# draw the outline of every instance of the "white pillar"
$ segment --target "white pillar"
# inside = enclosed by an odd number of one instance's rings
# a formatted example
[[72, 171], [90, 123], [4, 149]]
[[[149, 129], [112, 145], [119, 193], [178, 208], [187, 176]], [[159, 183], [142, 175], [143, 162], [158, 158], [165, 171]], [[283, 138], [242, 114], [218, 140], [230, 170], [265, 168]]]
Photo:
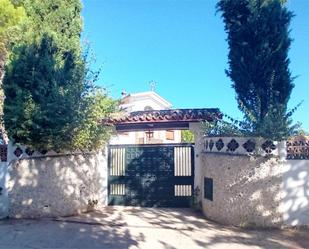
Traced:
[[7, 169], [8, 163], [6, 162], [1, 162], [0, 165], [0, 219], [4, 218], [8, 216], [8, 204], [9, 206], [8, 197], [8, 193], [5, 184], [7, 176]]
[[280, 141], [277, 146], [278, 148], [278, 155], [281, 161], [284, 162], [286, 161], [287, 154], [286, 141]]
[[[203, 184], [202, 183], [202, 168], [201, 155], [203, 148], [203, 137], [204, 133], [200, 122], [196, 122], [194, 123], [190, 123], [189, 126], [189, 130], [193, 132], [194, 134], [194, 140], [195, 144], [194, 153], [194, 166], [195, 168], [194, 173], [195, 171], [194, 180], [194, 189], [198, 188], [200, 190], [200, 194], [201, 194]], [[201, 197], [199, 194], [199, 200]]]
[[0, 219], [7, 217], [8, 215], [9, 202], [8, 197], [8, 192], [7, 188], [6, 183], [8, 176], [8, 168], [10, 163], [12, 159], [12, 156], [9, 154], [13, 154], [12, 149], [13, 146], [11, 142], [9, 142], [7, 149], [7, 162], [1, 162], [0, 165], [0, 211]]

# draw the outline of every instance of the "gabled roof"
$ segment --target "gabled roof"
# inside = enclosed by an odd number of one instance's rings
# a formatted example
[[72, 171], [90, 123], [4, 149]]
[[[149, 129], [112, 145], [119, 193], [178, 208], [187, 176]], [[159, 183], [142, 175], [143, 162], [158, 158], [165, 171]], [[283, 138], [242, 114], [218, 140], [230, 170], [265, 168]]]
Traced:
[[159, 104], [165, 107], [166, 108], [171, 108], [172, 106], [172, 104], [162, 97], [155, 92], [153, 91], [146, 91], [148, 92], [143, 92], [130, 94], [124, 97], [122, 100], [123, 103], [126, 103], [126, 100], [128, 100], [131, 98], [135, 99], [150, 98]]

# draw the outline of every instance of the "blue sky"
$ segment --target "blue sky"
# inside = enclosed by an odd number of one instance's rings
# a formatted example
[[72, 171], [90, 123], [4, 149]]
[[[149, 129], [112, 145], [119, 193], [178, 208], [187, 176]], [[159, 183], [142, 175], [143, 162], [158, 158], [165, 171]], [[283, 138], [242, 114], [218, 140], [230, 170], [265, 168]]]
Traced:
[[[243, 116], [238, 110], [230, 79], [226, 76], [224, 71], [227, 67], [227, 59], [228, 49], [222, 20], [215, 10], [216, 0], [83, 0], [84, 34], [90, 41], [96, 57], [96, 66], [102, 66], [102, 71], [99, 84], [107, 88], [111, 95], [115, 98], [119, 98], [122, 90], [130, 93], [150, 90], [149, 81], [157, 82], [156, 91], [173, 104], [174, 108], [219, 107], [221, 111], [239, 119]], [[291, 35], [294, 40], [290, 51], [291, 69], [293, 76], [297, 76], [294, 82], [295, 86], [289, 105], [293, 107], [303, 99], [303, 104], [295, 114], [292, 120], [302, 122], [304, 128], [309, 132], [309, 0], [289, 0], [288, 7], [295, 15], [291, 25]]]

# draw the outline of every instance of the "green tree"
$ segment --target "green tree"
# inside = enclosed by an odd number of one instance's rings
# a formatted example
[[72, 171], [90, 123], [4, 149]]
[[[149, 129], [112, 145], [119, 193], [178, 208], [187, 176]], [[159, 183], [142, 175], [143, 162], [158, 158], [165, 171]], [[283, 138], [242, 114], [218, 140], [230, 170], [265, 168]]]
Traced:
[[[0, 114], [2, 117], [3, 109], [2, 111], [3, 103], [3, 97], [4, 99], [2, 88], [1, 86], [4, 72], [5, 63], [12, 45], [17, 41], [20, 36], [20, 27], [19, 25], [25, 17], [25, 10], [21, 7], [17, 7], [12, 4], [10, 0], [0, 0], [0, 89]], [[1, 130], [3, 130], [1, 124]]]
[[47, 33], [53, 36], [54, 42], [56, 42], [60, 52], [73, 51], [81, 54], [80, 38], [82, 27], [82, 19], [80, 14], [82, 7], [80, 0], [55, 0], [51, 1], [43, 0], [0, 0], [0, 79], [2, 79], [5, 61], [8, 53], [14, 44], [18, 41], [17, 45], [21, 43], [32, 43], [35, 39], [40, 40], [43, 34]]
[[73, 141], [73, 148], [78, 149], [92, 150], [101, 148], [108, 140], [114, 131], [113, 127], [103, 125], [98, 122], [101, 120], [105, 120], [109, 118], [112, 113], [116, 112], [117, 106], [117, 102], [112, 99], [101, 89], [94, 89], [83, 99], [83, 103], [82, 108], [80, 119], [80, 124], [75, 134]]
[[0, 120], [0, 132], [5, 143], [8, 140], [5, 132], [2, 120], [3, 112], [3, 105], [4, 95], [2, 87], [2, 81], [4, 74], [4, 70], [6, 61], [10, 51], [14, 43], [20, 39], [21, 35], [20, 29], [21, 27], [20, 25], [25, 18], [25, 12], [23, 8], [15, 6], [8, 0], [0, 0]]
[[85, 149], [89, 150], [99, 148], [108, 138], [113, 128], [100, 125], [99, 119], [106, 119], [110, 113], [116, 111], [116, 103], [102, 89], [95, 87], [94, 83], [98, 78], [98, 73], [92, 71], [87, 60], [87, 49], [85, 55], [80, 42], [80, 37], [82, 29], [81, 8], [81, 0], [56, 0], [52, 1], [30, 0], [14, 0], [15, 6], [21, 6], [26, 10], [27, 19], [20, 28], [24, 31], [20, 42], [14, 46], [9, 61], [6, 66], [6, 72], [3, 83], [6, 98], [4, 104], [4, 123], [10, 138], [13, 142], [23, 144], [37, 150], [53, 150], [57, 151]]
[[25, 10], [21, 7], [16, 7], [12, 4], [10, 0], [0, 0], [0, 80], [2, 79], [4, 72], [4, 65], [9, 51], [11, 46], [16, 40], [19, 35], [19, 26], [18, 26], [25, 17]]
[[4, 103], [4, 123], [9, 136], [14, 142], [26, 145], [37, 150], [53, 150], [57, 151], [83, 149], [95, 149], [101, 146], [108, 138], [111, 128], [100, 125], [98, 121], [102, 118], [106, 118], [109, 114], [115, 110], [115, 103], [104, 93], [91, 85], [91, 81], [87, 80], [87, 72], [85, 60], [70, 52], [65, 53], [62, 61], [58, 61], [58, 55], [61, 50], [52, 37], [46, 34], [41, 40], [29, 45], [23, 45], [15, 47], [10, 62], [7, 66], [3, 84], [6, 97]]
[[305, 129], [300, 126], [302, 125], [300, 125], [298, 130], [297, 130], [295, 134], [292, 135], [299, 136], [309, 136], [309, 132], [305, 130]]
[[210, 136], [242, 136], [246, 135], [241, 128], [240, 128], [235, 124], [231, 122], [229, 122], [225, 120], [217, 120], [214, 122], [210, 122], [206, 121], [202, 123], [202, 127], [205, 135]]
[[[82, 6], [80, 0], [55, 0], [51, 1], [31, 0], [0, 0], [0, 81], [1, 83], [4, 73], [4, 69], [6, 60], [10, 51], [14, 45], [31, 44], [35, 41], [38, 42], [41, 40], [43, 34], [47, 33], [52, 36], [54, 41], [57, 45], [58, 49], [57, 60], [59, 62], [63, 61], [62, 58], [66, 52], [72, 53], [81, 54], [80, 37], [82, 29], [82, 19], [80, 14]], [[1, 89], [0, 94], [1, 103], [0, 101], [0, 114], [2, 117], [3, 95], [2, 90]]]
[[54, 41], [61, 52], [71, 51], [81, 53], [80, 39], [82, 28], [82, 20], [81, 15], [82, 5], [80, 0], [55, 0], [51, 1], [45, 0], [20, 0], [15, 2], [24, 7], [27, 15], [27, 23], [24, 27], [24, 36], [23, 40], [31, 43], [34, 38], [40, 40], [42, 35], [47, 33], [53, 36]]
[[255, 135], [262, 136], [268, 138], [280, 140], [285, 138], [291, 133], [291, 121], [287, 106], [294, 85], [289, 68], [290, 61], [288, 57], [288, 53], [291, 42], [289, 35], [289, 25], [293, 14], [283, 5], [284, 1], [274, 0], [220, 0], [217, 6], [218, 11], [222, 11], [222, 15], [225, 25], [225, 29], [228, 35], [229, 53], [229, 68], [226, 72], [233, 82], [232, 86], [235, 90], [239, 108], [244, 114], [245, 121], [243, 124]]
[[181, 142], [184, 143], [194, 143], [194, 136], [193, 132], [192, 132], [189, 130], [181, 130]]
[[41, 41], [28, 45], [23, 45], [15, 48], [12, 54], [11, 62], [6, 68], [6, 73], [3, 82], [4, 91], [6, 97], [4, 103], [4, 123], [9, 136], [14, 142], [25, 144], [35, 149], [68, 149], [73, 138], [73, 132], [78, 125], [78, 106], [81, 100], [81, 93], [83, 89], [83, 81], [84, 69], [82, 61], [76, 59], [72, 53], [67, 53], [62, 63], [58, 63], [56, 56], [59, 52], [59, 50], [51, 37], [44, 35]]

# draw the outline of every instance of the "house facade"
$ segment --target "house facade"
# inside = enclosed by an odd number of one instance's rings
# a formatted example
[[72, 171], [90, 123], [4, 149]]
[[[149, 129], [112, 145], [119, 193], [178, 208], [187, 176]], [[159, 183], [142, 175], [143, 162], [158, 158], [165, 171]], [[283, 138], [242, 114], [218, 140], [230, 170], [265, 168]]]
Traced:
[[[164, 130], [155, 130], [150, 128], [149, 126], [149, 130], [143, 131], [120, 131], [111, 139], [110, 143], [111, 145], [120, 144], [162, 144], [177, 143], [181, 143], [181, 130], [168, 129]], [[142, 111], [169, 110], [172, 108], [172, 104], [152, 90], [147, 92], [143, 92], [130, 94], [123, 94], [120, 107], [126, 115], [130, 115], [130, 113], [137, 113]]]

